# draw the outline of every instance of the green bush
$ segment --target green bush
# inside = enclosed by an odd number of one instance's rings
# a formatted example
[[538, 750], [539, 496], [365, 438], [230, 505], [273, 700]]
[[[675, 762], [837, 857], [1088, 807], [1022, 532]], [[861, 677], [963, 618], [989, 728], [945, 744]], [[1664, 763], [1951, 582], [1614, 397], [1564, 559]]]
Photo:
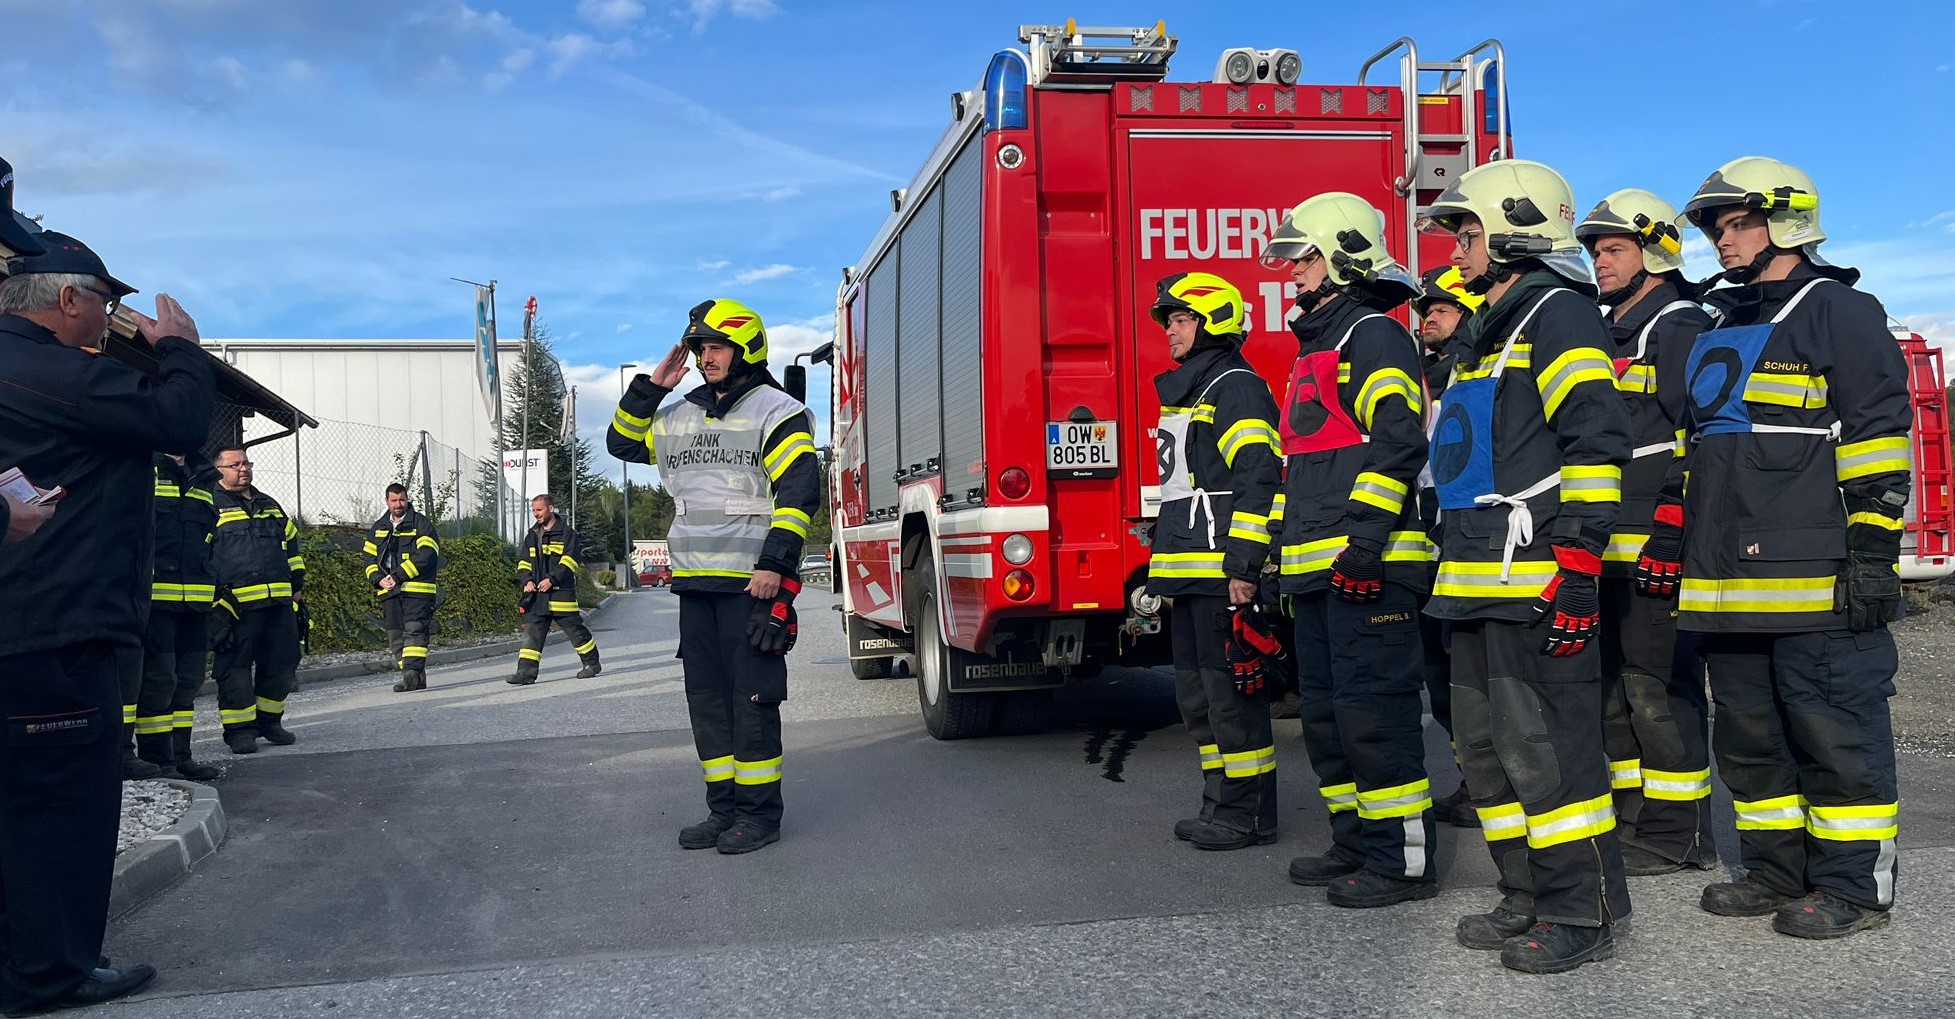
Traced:
[[599, 570], [596, 577], [599, 587], [607, 590], [616, 586], [618, 576], [616, 570]]
[[[364, 529], [339, 527], [312, 527], [301, 530], [301, 548], [306, 561], [305, 597], [313, 624], [309, 643], [314, 652], [386, 648], [386, 637], [379, 606], [364, 575]], [[443, 561], [439, 578], [442, 597], [437, 608], [435, 646], [460, 637], [483, 633], [515, 633], [517, 623], [514, 561], [497, 538], [482, 534], [442, 540]]]

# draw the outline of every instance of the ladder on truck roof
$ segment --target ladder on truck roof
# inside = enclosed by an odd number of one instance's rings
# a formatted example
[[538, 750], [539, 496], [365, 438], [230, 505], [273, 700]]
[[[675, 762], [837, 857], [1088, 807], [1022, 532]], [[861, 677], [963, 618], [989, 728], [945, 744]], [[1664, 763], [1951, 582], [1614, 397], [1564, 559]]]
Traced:
[[1116, 81], [1161, 81], [1167, 74], [1169, 57], [1173, 54], [1179, 41], [1166, 33], [1164, 21], [1141, 27], [1080, 27], [1073, 18], [1061, 25], [1020, 25], [1019, 40], [1030, 45], [1030, 85], [1034, 88], [1106, 88]]
[[1914, 556], [1919, 560], [1934, 560], [1933, 565], [1945, 565], [1955, 543], [1955, 471], [1951, 456], [1951, 445], [1941, 352], [1910, 331], [1894, 330], [1907, 361], [1909, 394], [1913, 412], [1912, 448], [1914, 471], [1914, 519], [1907, 524], [1915, 539]]
[[[1403, 108], [1405, 156], [1403, 175], [1393, 179], [1394, 190], [1406, 201], [1406, 231], [1405, 267], [1416, 277], [1422, 270], [1418, 262], [1418, 224], [1430, 202], [1453, 178], [1479, 164], [1511, 156], [1511, 143], [1507, 115], [1504, 49], [1499, 41], [1489, 38], [1449, 61], [1428, 63], [1420, 61], [1415, 41], [1409, 36], [1399, 38], [1366, 60], [1359, 70], [1358, 85], [1363, 86], [1371, 69], [1397, 52]], [[1421, 131], [1420, 102], [1422, 95], [1459, 96], [1462, 104], [1462, 133], [1428, 133]], [[1493, 74], [1496, 127], [1493, 148], [1484, 155], [1478, 151], [1478, 138], [1473, 126], [1481, 102], [1486, 96], [1489, 71]], [[1420, 74], [1440, 74], [1436, 92], [1421, 93]]]

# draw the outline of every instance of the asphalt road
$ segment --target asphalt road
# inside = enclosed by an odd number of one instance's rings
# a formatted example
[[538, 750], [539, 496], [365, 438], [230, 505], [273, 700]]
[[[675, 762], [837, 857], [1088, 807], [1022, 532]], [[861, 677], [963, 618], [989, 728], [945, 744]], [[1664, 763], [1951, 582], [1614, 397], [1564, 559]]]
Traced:
[[[162, 969], [150, 995], [104, 1013], [117, 1018], [210, 1016], [1051, 1016], [1429, 1015], [1906, 1016], [1955, 1012], [1955, 949], [1946, 935], [1955, 889], [1955, 761], [1904, 756], [1901, 903], [1889, 928], [1836, 943], [1803, 943], [1771, 933], [1768, 920], [1721, 920], [1694, 908], [1703, 876], [1632, 879], [1635, 915], [1616, 959], [1560, 977], [1522, 977], [1452, 942], [1454, 918], [1492, 904], [1492, 874], [1478, 833], [1443, 828], [1437, 857], [1445, 889], [1437, 899], [1383, 912], [1337, 910], [1282, 876], [1289, 857], [1324, 846], [1322, 810], [1292, 721], [1277, 723], [1286, 831], [1278, 845], [1215, 855], [1173, 841], [1168, 826], [1198, 805], [1194, 749], [1177, 723], [1164, 674], [1121, 669], [1066, 693], [1057, 727], [1042, 735], [940, 744], [921, 732], [912, 680], [852, 680], [825, 597], [807, 594], [787, 707], [784, 841], [747, 857], [678, 850], [676, 828], [704, 815], [699, 772], [686, 727], [671, 593], [644, 590], [609, 605], [593, 624], [606, 666], [597, 680], [574, 680], [575, 658], [559, 643], [547, 650], [542, 684], [508, 687], [510, 659], [435, 668], [426, 693], [394, 695], [380, 676], [301, 689], [286, 720], [301, 743], [232, 759], [211, 739], [201, 751], [230, 767], [220, 786], [231, 825], [229, 842], [193, 875], [111, 927], [109, 954]], [[1457, 781], [1436, 728], [1428, 734], [1437, 786]], [[1730, 860], [1728, 797], [1719, 796]]]

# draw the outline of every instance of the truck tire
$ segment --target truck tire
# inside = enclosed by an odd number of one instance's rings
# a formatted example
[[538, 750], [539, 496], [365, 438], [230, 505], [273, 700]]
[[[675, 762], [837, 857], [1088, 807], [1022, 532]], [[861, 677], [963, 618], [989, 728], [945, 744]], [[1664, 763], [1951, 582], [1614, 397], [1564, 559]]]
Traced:
[[849, 665], [852, 675], [859, 680], [868, 680], [889, 678], [893, 673], [895, 660], [891, 658], [871, 658], [867, 659], [850, 659]]
[[1036, 735], [1052, 728], [1054, 717], [1054, 690], [1041, 689], [1006, 692], [996, 695], [999, 699], [996, 715], [996, 727], [998, 735], [1013, 736]]
[[938, 740], [950, 740], [983, 737], [990, 731], [996, 695], [980, 693], [954, 693], [948, 690], [948, 674], [951, 666], [949, 649], [941, 634], [934, 572], [927, 558], [918, 572], [921, 592], [918, 601], [918, 616], [914, 624], [915, 659], [919, 703], [927, 731]]

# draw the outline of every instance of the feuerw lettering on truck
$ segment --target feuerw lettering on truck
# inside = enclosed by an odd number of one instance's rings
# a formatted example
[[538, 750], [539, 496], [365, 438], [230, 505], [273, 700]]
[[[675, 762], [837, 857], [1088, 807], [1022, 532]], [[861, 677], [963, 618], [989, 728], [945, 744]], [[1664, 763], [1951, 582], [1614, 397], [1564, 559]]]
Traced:
[[[1288, 210], [1272, 208], [1143, 208], [1137, 211], [1140, 261], [1258, 259]], [[1275, 280], [1254, 280], [1262, 311], [1261, 329], [1272, 332], [1284, 329], [1295, 292], [1294, 283]], [[1250, 279], [1239, 281], [1246, 291]], [[1258, 267], [1257, 275], [1269, 275]]]

